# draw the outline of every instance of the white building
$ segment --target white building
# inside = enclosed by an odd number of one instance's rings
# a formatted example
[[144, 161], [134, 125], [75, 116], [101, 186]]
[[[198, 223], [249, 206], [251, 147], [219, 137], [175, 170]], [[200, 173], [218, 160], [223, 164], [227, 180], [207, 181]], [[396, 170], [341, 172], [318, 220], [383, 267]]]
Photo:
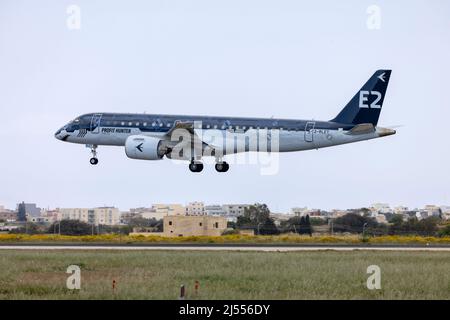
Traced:
[[385, 203], [373, 203], [370, 209], [373, 212], [384, 213], [388, 213], [392, 212], [391, 208], [390, 208], [389, 204]]
[[306, 207], [293, 207], [295, 208], [291, 208], [290, 211], [291, 215], [298, 216], [303, 216], [307, 214], [308, 210], [308, 208]]
[[158, 220], [162, 219], [166, 216], [185, 216], [185, 207], [179, 204], [154, 204], [149, 208], [140, 208], [130, 209], [130, 212], [126, 212], [122, 213], [122, 221], [126, 222], [127, 221], [134, 217], [140, 217], [146, 219], [154, 219]]
[[395, 208], [394, 206], [393, 212], [396, 214], [402, 214], [410, 210], [409, 209], [409, 208], [405, 206], [396, 206]]
[[234, 217], [243, 216], [245, 211], [245, 209], [250, 207], [250, 205], [246, 204], [226, 204], [222, 206], [222, 207], [225, 212], [225, 215], [228, 216]]
[[206, 215], [215, 216], [225, 216], [226, 214], [226, 212], [221, 205], [205, 205], [204, 210]]
[[58, 212], [57, 216], [58, 220], [78, 220], [87, 223], [97, 225], [115, 225], [120, 224], [120, 212], [117, 208], [111, 207], [100, 207], [91, 209], [87, 208], [62, 208], [57, 210]]
[[190, 202], [186, 207], [186, 211], [185, 209], [186, 215], [193, 216], [205, 215], [205, 207], [203, 202]]
[[427, 213], [428, 217], [434, 216], [438, 216], [437, 217], [441, 214], [441, 210], [439, 206], [433, 205], [426, 205], [424, 209]]
[[152, 205], [152, 211], [156, 212], [154, 217], [157, 219], [161, 219], [165, 216], [181, 216], [185, 215], [185, 208], [183, 205], [179, 204], [156, 204]]

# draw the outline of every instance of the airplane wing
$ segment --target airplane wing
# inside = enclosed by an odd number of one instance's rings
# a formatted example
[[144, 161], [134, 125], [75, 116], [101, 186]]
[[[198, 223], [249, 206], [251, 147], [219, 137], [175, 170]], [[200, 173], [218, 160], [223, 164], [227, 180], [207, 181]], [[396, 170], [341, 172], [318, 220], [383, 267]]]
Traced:
[[187, 130], [192, 134], [194, 134], [194, 122], [192, 121], [182, 121], [178, 120], [176, 121], [175, 121], [173, 127], [165, 134], [170, 137], [175, 130], [179, 129], [183, 129]]

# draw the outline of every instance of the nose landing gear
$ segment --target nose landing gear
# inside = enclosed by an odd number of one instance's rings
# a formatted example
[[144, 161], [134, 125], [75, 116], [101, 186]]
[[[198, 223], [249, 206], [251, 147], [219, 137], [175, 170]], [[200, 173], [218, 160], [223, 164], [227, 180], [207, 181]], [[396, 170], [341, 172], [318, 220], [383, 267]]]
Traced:
[[91, 147], [92, 158], [90, 160], [90, 164], [93, 165], [97, 165], [99, 161], [97, 157], [97, 151], [96, 151], [98, 146], [97, 145], [93, 145], [89, 147]]

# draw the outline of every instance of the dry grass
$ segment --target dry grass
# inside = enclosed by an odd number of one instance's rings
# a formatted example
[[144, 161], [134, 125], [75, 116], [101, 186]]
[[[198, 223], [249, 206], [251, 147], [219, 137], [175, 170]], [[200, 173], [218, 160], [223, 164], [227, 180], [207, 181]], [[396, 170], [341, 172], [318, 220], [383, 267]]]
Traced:
[[[0, 300], [5, 299], [177, 299], [180, 284], [186, 284], [189, 299], [450, 299], [450, 254], [443, 252], [369, 252], [362, 251], [346, 252], [293, 252], [287, 253], [237, 252], [129, 251], [29, 251], [10, 250], [0, 252]], [[65, 289], [67, 276], [66, 269], [71, 264], [79, 265], [82, 271], [81, 290], [74, 292]], [[366, 289], [367, 267], [373, 264], [380, 266], [382, 273], [382, 290], [370, 290]], [[197, 279], [201, 283], [198, 295], [194, 295], [194, 284]], [[117, 288], [113, 294], [112, 279], [117, 280]]]
[[[179, 237], [169, 238], [158, 236], [128, 236], [113, 234], [90, 236], [27, 235], [27, 234], [0, 234], [0, 243], [17, 243], [32, 242], [51, 243], [55, 242], [68, 243], [131, 243], [225, 243], [259, 243], [263, 244], [272, 243], [278, 244], [283, 243], [311, 244], [318, 243], [357, 244], [362, 242], [361, 235], [312, 236], [312, 237], [294, 234], [287, 234], [271, 236], [256, 236], [234, 235], [228, 235], [216, 237], [202, 236]], [[368, 237], [366, 242], [377, 244], [381, 243], [388, 244], [450, 244], [450, 237], [432, 237], [410, 236], [380, 236], [376, 237]]]

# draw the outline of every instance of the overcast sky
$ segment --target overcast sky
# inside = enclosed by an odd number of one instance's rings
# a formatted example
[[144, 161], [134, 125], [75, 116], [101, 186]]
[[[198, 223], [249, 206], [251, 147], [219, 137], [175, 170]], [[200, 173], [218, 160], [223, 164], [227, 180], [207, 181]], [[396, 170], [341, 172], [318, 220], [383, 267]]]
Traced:
[[[0, 204], [12, 208], [20, 201], [35, 202], [42, 207], [86, 207], [113, 205], [123, 209], [160, 203], [185, 203], [196, 200], [208, 203], [267, 203], [273, 211], [286, 211], [295, 206], [330, 209], [367, 206], [377, 201], [414, 207], [429, 204], [450, 204], [449, 138], [450, 8], [450, 1], [267, 1], [209, 0], [187, 1], [36, 1], [0, 0], [0, 136], [2, 144], [0, 163]], [[395, 136], [320, 150], [281, 154], [279, 174], [264, 176], [257, 165], [233, 165], [227, 174], [218, 174], [212, 166], [206, 166], [202, 174], [192, 174], [185, 165], [177, 165], [169, 161], [139, 161], [128, 159], [122, 147], [99, 147], [100, 164], [95, 168], [89, 164], [90, 152], [84, 146], [60, 142], [53, 137], [57, 129], [80, 114], [94, 112], [134, 112], [264, 117], [328, 120], [334, 117], [376, 69], [393, 69], [379, 124], [383, 126], [403, 125]], [[70, 30], [67, 25], [67, 7], [73, 3], [81, 9], [81, 30]], [[375, 3], [381, 10], [381, 29], [369, 29], [367, 8]]]

